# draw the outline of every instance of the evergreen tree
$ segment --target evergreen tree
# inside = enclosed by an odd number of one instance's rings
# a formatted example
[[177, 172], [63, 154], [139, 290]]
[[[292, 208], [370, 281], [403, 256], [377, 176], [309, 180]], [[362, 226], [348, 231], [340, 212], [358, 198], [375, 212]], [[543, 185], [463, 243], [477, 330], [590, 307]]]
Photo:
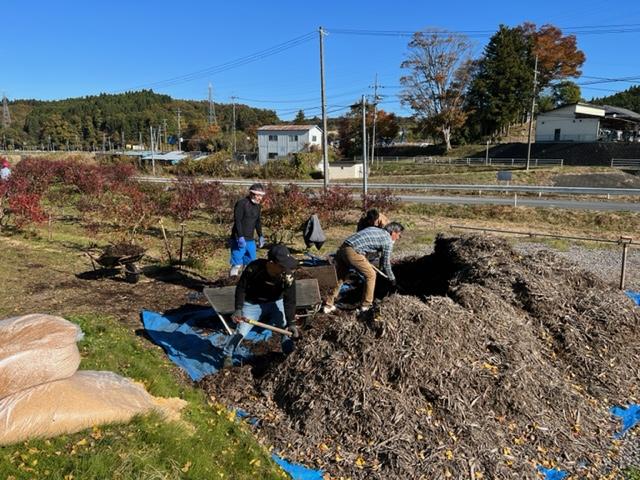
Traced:
[[640, 85], [633, 86], [624, 91], [605, 97], [592, 99], [591, 103], [602, 105], [609, 105], [627, 109], [640, 114]]
[[305, 124], [306, 121], [304, 112], [303, 110], [299, 110], [293, 122], [295, 124]]
[[485, 49], [483, 57], [474, 66], [474, 77], [467, 98], [467, 109], [472, 112], [472, 121], [478, 124], [478, 134], [484, 135], [504, 132], [508, 126], [521, 120], [527, 110], [531, 100], [533, 84], [532, 40], [523, 34], [522, 29], [500, 25], [499, 29], [491, 38]]

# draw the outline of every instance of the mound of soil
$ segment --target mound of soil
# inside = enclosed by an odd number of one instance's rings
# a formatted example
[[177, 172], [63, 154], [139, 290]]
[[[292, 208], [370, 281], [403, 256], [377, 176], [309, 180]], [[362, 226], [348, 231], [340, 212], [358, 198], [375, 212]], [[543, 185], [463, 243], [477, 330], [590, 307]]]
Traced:
[[322, 316], [298, 344], [296, 351], [272, 369], [255, 377], [247, 367], [236, 375], [212, 376], [202, 385], [220, 401], [239, 406], [261, 419], [260, 435], [287, 458], [326, 470], [333, 477], [389, 479], [426, 478], [491, 478], [510, 479], [537, 478], [535, 465], [556, 466], [582, 476], [602, 471], [614, 426], [608, 411], [609, 405], [637, 400], [640, 348], [637, 338], [640, 316], [625, 295], [548, 252], [521, 257], [504, 241], [486, 236], [438, 237], [433, 255], [406, 260], [394, 267], [402, 291], [410, 294], [387, 297], [372, 314], [359, 317], [343, 313], [339, 318]]

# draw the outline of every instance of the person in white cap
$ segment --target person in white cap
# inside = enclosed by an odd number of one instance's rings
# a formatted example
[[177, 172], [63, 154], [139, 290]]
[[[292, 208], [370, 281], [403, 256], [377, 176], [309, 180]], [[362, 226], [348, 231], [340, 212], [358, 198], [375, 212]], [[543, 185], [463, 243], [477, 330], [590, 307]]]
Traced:
[[234, 219], [230, 241], [230, 266], [231, 264], [230, 276], [238, 276], [243, 267], [257, 259], [256, 248], [256, 243], [254, 237], [254, 230], [259, 238], [259, 242], [258, 246], [262, 248], [265, 242], [262, 231], [261, 218], [261, 204], [266, 192], [261, 183], [255, 183], [250, 187], [248, 196], [237, 201], [234, 208]]

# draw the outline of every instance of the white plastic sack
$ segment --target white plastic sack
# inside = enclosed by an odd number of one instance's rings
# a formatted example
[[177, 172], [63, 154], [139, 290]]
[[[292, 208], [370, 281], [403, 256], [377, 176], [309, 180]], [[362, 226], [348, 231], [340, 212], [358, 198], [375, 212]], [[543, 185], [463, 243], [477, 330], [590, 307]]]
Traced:
[[185, 400], [156, 398], [149, 394], [144, 387], [114, 373], [105, 371], [79, 371], [71, 377], [24, 390], [0, 400], [0, 445], [6, 445], [37, 437], [45, 438], [67, 433], [73, 433], [99, 424], [127, 422], [137, 414], [142, 414], [154, 409], [171, 419], [178, 417], [179, 410], [186, 404]]
[[0, 320], [0, 399], [24, 389], [48, 382], [67, 378], [74, 374], [80, 363], [80, 356], [76, 343], [83, 335], [78, 326], [60, 317], [42, 314], [31, 314]]

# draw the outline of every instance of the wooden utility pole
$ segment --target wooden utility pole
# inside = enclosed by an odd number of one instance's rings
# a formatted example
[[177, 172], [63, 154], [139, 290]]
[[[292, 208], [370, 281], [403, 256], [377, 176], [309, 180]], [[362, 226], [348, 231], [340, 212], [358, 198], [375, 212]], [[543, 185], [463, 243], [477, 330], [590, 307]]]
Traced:
[[236, 113], [235, 100], [239, 97], [233, 96], [231, 96], [232, 102], [232, 121], [233, 143], [233, 154], [235, 160], [237, 146], [236, 139]]
[[327, 140], [328, 133], [326, 107], [325, 86], [324, 67], [324, 51], [323, 42], [324, 32], [322, 27], [319, 27], [320, 49], [320, 65], [321, 87], [322, 118], [323, 126], [323, 131], [322, 135], [323, 139], [323, 182], [324, 190], [327, 190], [329, 182], [328, 142], [328, 138]]
[[367, 147], [366, 117], [366, 99], [365, 95], [362, 95], [362, 140], [363, 144], [362, 148], [363, 156], [363, 205], [366, 209], [366, 196], [368, 192], [368, 182]]
[[376, 121], [377, 105], [379, 98], [377, 93], [379, 85], [378, 82], [378, 77], [377, 72], [375, 76], [375, 81], [373, 86], [374, 90], [373, 103], [373, 121], [372, 134], [371, 149], [370, 160], [372, 166], [375, 159], [376, 132]]
[[155, 160], [154, 139], [153, 128], [154, 127], [150, 126], [150, 137], [151, 151], [152, 169], [152, 173], [154, 177], [156, 175], [155, 166]]
[[177, 110], [177, 124], [178, 136], [177, 140], [178, 144], [178, 150], [180, 153], [181, 149], [181, 112], [179, 107]]
[[217, 125], [217, 120], [215, 110], [215, 105], [213, 101], [212, 85], [213, 84], [209, 83], [208, 98], [208, 104], [209, 108], [208, 117], [208, 124], [210, 125], [214, 124]]
[[534, 74], [533, 91], [532, 100], [532, 104], [529, 121], [528, 142], [527, 154], [526, 165], [526, 170], [529, 171], [530, 167], [531, 143], [532, 132], [533, 126], [533, 119], [535, 110], [536, 96], [537, 80], [537, 76], [538, 56], [536, 55], [535, 59]]

